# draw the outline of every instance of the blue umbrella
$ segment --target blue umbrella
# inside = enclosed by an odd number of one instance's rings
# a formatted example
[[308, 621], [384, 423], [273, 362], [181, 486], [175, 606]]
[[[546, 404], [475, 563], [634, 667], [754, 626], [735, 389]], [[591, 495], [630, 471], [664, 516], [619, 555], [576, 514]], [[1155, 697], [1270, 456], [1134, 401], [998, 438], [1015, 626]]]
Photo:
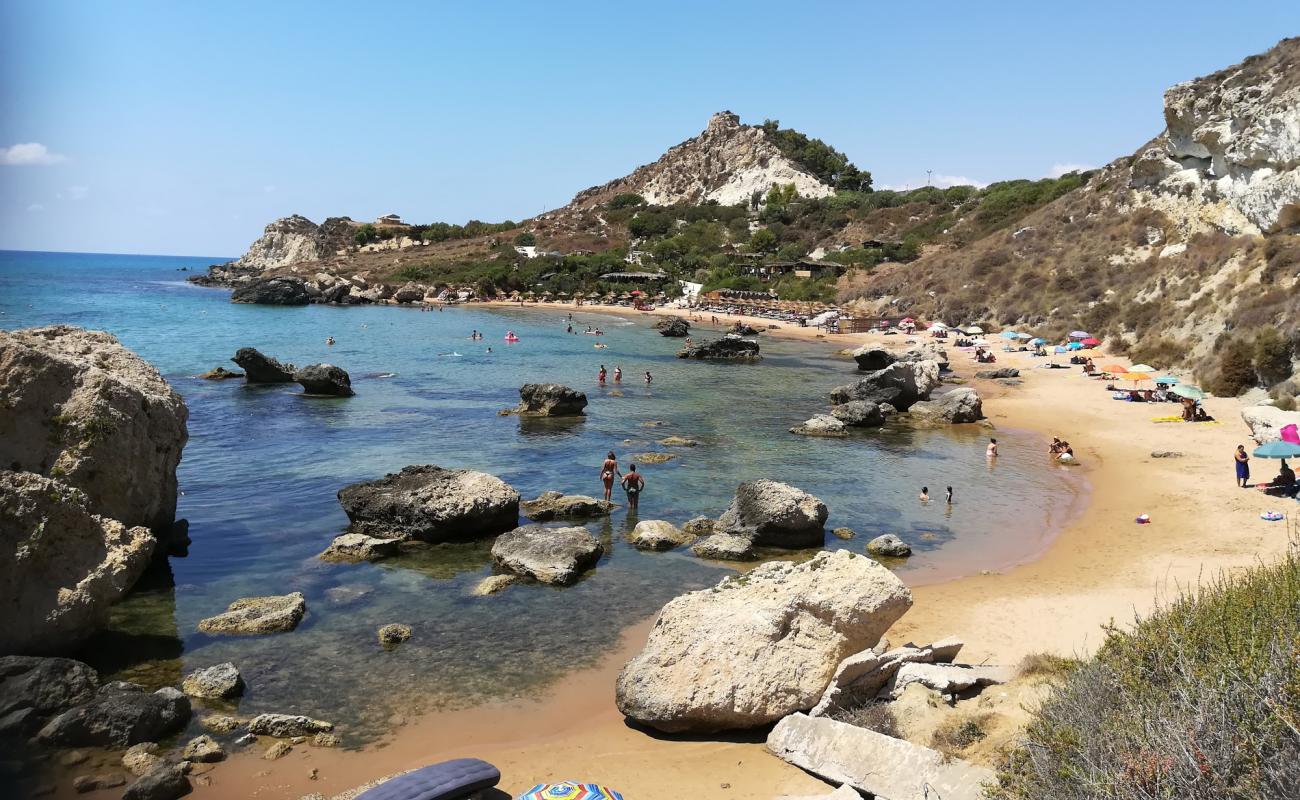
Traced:
[[1168, 375], [1160, 376], [1153, 379], [1156, 384], [1165, 384], [1170, 385], [1179, 383], [1179, 379], [1174, 376]]
[[1019, 338], [1020, 334], [1014, 331], [1004, 331], [999, 334], [1002, 338], [1015, 339]]
[[1262, 445], [1255, 449], [1253, 455], [1262, 458], [1276, 458], [1280, 459], [1293, 458], [1300, 458], [1300, 444], [1279, 440], [1275, 440]]
[[1068, 348], [1063, 346], [1056, 346], [1053, 348], [1053, 352], [1060, 354], [1068, 352]]
[[1043, 345], [1047, 343], [1046, 339], [1039, 337], [1031, 340], [1030, 344], [1037, 346]]
[[1067, 349], [1072, 351], [1079, 350], [1083, 349], [1085, 347], [1079, 342], [1071, 342], [1067, 345]]

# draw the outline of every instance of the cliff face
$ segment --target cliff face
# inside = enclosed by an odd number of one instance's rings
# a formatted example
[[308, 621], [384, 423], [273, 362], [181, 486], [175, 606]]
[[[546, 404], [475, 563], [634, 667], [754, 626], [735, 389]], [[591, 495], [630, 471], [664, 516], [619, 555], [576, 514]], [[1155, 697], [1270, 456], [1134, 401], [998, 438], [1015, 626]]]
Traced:
[[738, 116], [728, 111], [713, 115], [702, 134], [670, 149], [654, 163], [641, 167], [624, 177], [579, 193], [570, 205], [575, 209], [590, 209], [618, 194], [635, 192], [652, 205], [695, 204], [713, 200], [725, 206], [748, 202], [753, 191], [765, 193], [775, 184], [795, 184], [800, 195], [806, 197], [824, 197], [833, 193], [833, 189], [783, 154], [761, 128], [741, 124]]
[[327, 218], [320, 226], [299, 214], [279, 219], [266, 226], [263, 234], [235, 264], [239, 268], [260, 270], [275, 269], [299, 263], [317, 261], [330, 257], [350, 243], [353, 229], [351, 220], [346, 217]]

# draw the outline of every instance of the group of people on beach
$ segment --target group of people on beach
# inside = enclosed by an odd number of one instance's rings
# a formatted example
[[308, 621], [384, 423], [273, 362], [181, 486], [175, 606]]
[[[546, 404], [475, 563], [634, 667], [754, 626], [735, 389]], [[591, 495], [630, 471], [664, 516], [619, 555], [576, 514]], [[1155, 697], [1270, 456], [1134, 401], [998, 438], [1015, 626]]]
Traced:
[[613, 451], [609, 451], [601, 467], [600, 477], [604, 487], [604, 500], [610, 503], [615, 479], [618, 478], [627, 498], [628, 507], [629, 511], [635, 511], [638, 507], [639, 496], [645, 485], [644, 477], [638, 471], [635, 463], [629, 465], [629, 469], [626, 474], [622, 473], [618, 466], [616, 455]]
[[1249, 455], [1244, 446], [1239, 444], [1234, 455], [1236, 482], [1239, 488], [1257, 488], [1267, 494], [1282, 497], [1295, 497], [1300, 496], [1300, 487], [1297, 483], [1296, 475], [1285, 459], [1282, 459], [1279, 473], [1273, 480], [1266, 484], [1259, 484], [1253, 487], [1250, 483]]
[[1052, 443], [1049, 447], [1049, 453], [1055, 460], [1068, 463], [1075, 460], [1075, 456], [1072, 447], [1068, 441], [1064, 441], [1057, 437], [1053, 437]]

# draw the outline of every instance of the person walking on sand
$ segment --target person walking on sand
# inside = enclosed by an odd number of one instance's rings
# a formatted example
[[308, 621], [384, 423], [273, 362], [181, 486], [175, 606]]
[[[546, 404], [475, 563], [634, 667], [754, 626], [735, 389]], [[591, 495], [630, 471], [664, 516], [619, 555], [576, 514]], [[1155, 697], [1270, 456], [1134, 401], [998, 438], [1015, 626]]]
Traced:
[[1236, 478], [1237, 484], [1240, 488], [1249, 488], [1250, 471], [1249, 466], [1249, 457], [1243, 445], [1238, 444], [1234, 457], [1235, 461]]
[[598, 374], [598, 383], [604, 385], [606, 382], [607, 373], [605, 365], [601, 364]]
[[602, 465], [600, 476], [604, 486], [604, 499], [607, 503], [611, 500], [612, 489], [616, 475], [621, 477], [621, 473], [618, 467], [616, 457], [614, 452], [610, 451]]
[[629, 465], [629, 472], [622, 476], [621, 483], [627, 496], [629, 511], [635, 511], [638, 507], [639, 495], [644, 487], [644, 479], [637, 471], [635, 463]]
[[996, 458], [998, 455], [998, 446], [996, 438], [990, 438], [990, 441], [986, 449], [986, 457], [990, 459]]

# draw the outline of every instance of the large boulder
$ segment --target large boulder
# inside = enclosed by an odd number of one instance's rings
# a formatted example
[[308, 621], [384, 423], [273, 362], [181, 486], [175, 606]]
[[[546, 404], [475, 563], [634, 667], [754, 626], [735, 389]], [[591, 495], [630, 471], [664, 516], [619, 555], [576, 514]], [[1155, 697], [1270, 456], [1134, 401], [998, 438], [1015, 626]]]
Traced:
[[911, 593], [891, 572], [872, 560], [846, 551], [822, 552], [805, 563], [770, 562], [740, 576], [727, 576], [716, 587], [684, 594], [669, 602], [659, 613], [644, 649], [625, 666], [616, 681], [616, 702], [619, 710], [634, 721], [668, 732], [724, 730], [760, 726], [815, 705], [843, 658], [872, 644], [911, 606]]
[[731, 502], [715, 524], [714, 534], [738, 536], [747, 539], [755, 545], [788, 548], [817, 547], [824, 542], [824, 525], [828, 516], [828, 509], [821, 500], [802, 490], [767, 478], [740, 483]]
[[94, 669], [81, 662], [65, 658], [43, 658], [23, 656], [0, 656], [0, 738], [23, 738], [37, 728], [43, 719], [89, 701], [93, 698], [99, 687], [98, 675]]
[[867, 400], [856, 400], [834, 406], [831, 411], [831, 416], [848, 426], [859, 427], [878, 427], [884, 424], [886, 417], [885, 413], [877, 403]]
[[899, 558], [909, 557], [912, 553], [912, 549], [908, 544], [895, 534], [884, 534], [871, 539], [866, 546], [866, 551], [872, 555]]
[[312, 299], [302, 278], [291, 277], [257, 278], [234, 289], [230, 298], [232, 303], [296, 306], [307, 305]]
[[799, 424], [789, 429], [791, 433], [812, 436], [837, 437], [847, 436], [849, 432], [845, 423], [836, 417], [828, 414], [818, 414]]
[[0, 466], [53, 477], [86, 493], [90, 512], [114, 519], [129, 527], [144, 525], [165, 543], [175, 518], [177, 491], [176, 469], [187, 438], [187, 406], [156, 370], [107, 334], [64, 326], [0, 332], [0, 389], [4, 410], [0, 415]]
[[758, 343], [735, 336], [729, 335], [719, 339], [694, 342], [677, 353], [677, 357], [685, 359], [718, 360], [752, 360], [760, 357], [760, 349]]
[[690, 331], [690, 324], [686, 319], [679, 317], [674, 316], [663, 319], [654, 326], [662, 336], [678, 338], [688, 336]]
[[469, 470], [452, 470], [430, 465], [407, 466], [398, 473], [387, 475], [382, 479], [349, 485], [338, 491], [338, 498], [355, 531], [385, 538], [419, 539], [430, 542], [474, 539], [493, 535], [515, 528], [518, 522], [520, 497], [517, 491], [495, 476]]
[[198, 630], [205, 633], [242, 635], [287, 632], [294, 630], [305, 615], [306, 605], [304, 596], [298, 591], [287, 595], [243, 598], [235, 601], [229, 605], [227, 611], [216, 616], [203, 619], [198, 623]]
[[426, 287], [420, 284], [412, 282], [408, 282], [397, 289], [393, 292], [392, 299], [399, 303], [403, 303], [422, 302], [426, 292]]
[[521, 401], [515, 412], [521, 415], [546, 417], [581, 416], [588, 402], [585, 394], [561, 384], [550, 383], [546, 384], [526, 384], [519, 389]]
[[642, 550], [659, 551], [665, 551], [681, 545], [688, 544], [695, 540], [696, 536], [681, 529], [666, 521], [660, 520], [644, 520], [638, 522], [627, 537], [635, 547]]
[[865, 376], [855, 384], [839, 387], [831, 392], [831, 402], [836, 405], [858, 400], [868, 400], [880, 404], [888, 404], [900, 411], [907, 410], [912, 404], [929, 398], [930, 392], [940, 385], [939, 366], [934, 360], [920, 361], [900, 361]]
[[947, 371], [950, 365], [947, 352], [939, 343], [931, 341], [923, 341], [896, 354], [898, 361], [908, 362], [935, 361], [941, 371]]
[[137, 684], [114, 682], [101, 687], [94, 698], [57, 716], [41, 729], [36, 738], [44, 744], [67, 747], [94, 746], [125, 748], [140, 742], [155, 741], [184, 727], [191, 715], [191, 705], [188, 697], [173, 687], [165, 687], [150, 694]]
[[872, 372], [886, 368], [899, 360], [894, 354], [884, 348], [867, 344], [853, 351], [852, 356], [857, 364], [858, 370]]
[[303, 367], [295, 371], [292, 379], [302, 385], [305, 393], [310, 395], [348, 397], [355, 394], [351, 386], [350, 377], [346, 371], [336, 366], [329, 364], [316, 364]]
[[975, 422], [983, 418], [981, 398], [974, 389], [967, 387], [960, 387], [947, 392], [934, 399], [914, 403], [908, 410], [908, 420], [914, 424], [934, 426]]
[[941, 797], [945, 800], [977, 800], [983, 796], [982, 785], [995, 777], [992, 770], [947, 756], [937, 751], [867, 729], [828, 718], [794, 714], [780, 721], [767, 738], [767, 750], [784, 760], [833, 783], [846, 784], [883, 800], [910, 800], [927, 796]]
[[0, 653], [50, 653], [70, 650], [107, 622], [110, 606], [126, 594], [149, 565], [157, 541], [146, 527], [128, 528], [118, 521], [91, 513], [89, 497], [80, 490], [30, 472], [0, 471], [0, 605], [4, 622], [0, 626]]
[[514, 574], [555, 585], [568, 585], [576, 582], [582, 572], [595, 564], [603, 553], [603, 547], [598, 539], [582, 527], [547, 528], [540, 525], [524, 525], [498, 537], [491, 549], [494, 562], [500, 567]]
[[1285, 411], [1272, 406], [1264, 406], [1248, 406], [1241, 409], [1241, 417], [1251, 430], [1251, 435], [1259, 445], [1281, 439], [1281, 428], [1290, 425], [1300, 425], [1300, 411]]
[[578, 519], [608, 516], [614, 508], [613, 504], [607, 501], [583, 495], [565, 495], [559, 492], [547, 491], [532, 500], [521, 502], [520, 507], [524, 516], [538, 522], [544, 522], [559, 518]]
[[231, 360], [244, 370], [246, 382], [252, 384], [293, 382], [294, 364], [283, 364], [274, 358], [265, 355], [256, 349], [249, 347], [239, 349]]

